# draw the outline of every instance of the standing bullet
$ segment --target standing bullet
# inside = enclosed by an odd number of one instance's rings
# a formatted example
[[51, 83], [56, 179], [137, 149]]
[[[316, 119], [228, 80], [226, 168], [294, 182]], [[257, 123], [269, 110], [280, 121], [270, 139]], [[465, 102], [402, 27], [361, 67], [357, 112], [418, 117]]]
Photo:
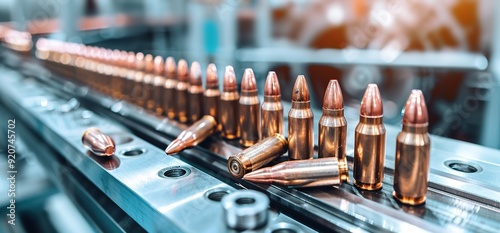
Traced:
[[261, 120], [262, 138], [266, 138], [275, 134], [283, 134], [283, 106], [281, 102], [281, 97], [280, 88], [276, 73], [274, 71], [270, 71], [267, 76], [264, 88], [264, 101], [261, 107]]
[[403, 117], [403, 125], [402, 130], [398, 135], [396, 143], [396, 148], [394, 182], [394, 189], [393, 196], [399, 201], [405, 204], [412, 205], [417, 205], [425, 203], [427, 190], [430, 155], [430, 139], [428, 133], [428, 118], [427, 109], [423, 93], [419, 90], [412, 90], [406, 105]]
[[257, 87], [255, 77], [252, 69], [246, 68], [244, 73], [241, 84], [241, 95], [239, 101], [239, 129], [241, 137], [240, 140], [240, 144], [245, 147], [252, 146], [260, 140], [260, 103], [257, 92]]
[[191, 64], [190, 75], [189, 73], [190, 80], [189, 78], [190, 85], [188, 89], [188, 99], [189, 105], [188, 114], [190, 122], [194, 122], [198, 120], [202, 116], [203, 100], [203, 91], [202, 80], [201, 76], [202, 76], [200, 64], [196, 61]]
[[339, 185], [343, 182], [347, 182], [348, 176], [347, 164], [334, 157], [322, 158], [311, 160], [300, 160], [283, 162], [273, 166], [260, 169], [249, 173], [243, 176], [243, 179], [258, 183], [270, 183], [287, 186], [302, 187], [328, 186]]
[[152, 93], [154, 89], [153, 86], [154, 77], [155, 75], [153, 74], [154, 70], [154, 59], [152, 55], [151, 54], [147, 54], [144, 59], [145, 65], [144, 72], [144, 76], [142, 85], [143, 89], [143, 108], [150, 110], [154, 110], [154, 101], [152, 97], [153, 95]]
[[275, 135], [266, 138], [252, 146], [235, 155], [230, 156], [228, 160], [228, 169], [231, 175], [237, 178], [242, 178], [246, 174], [250, 172], [254, 171], [262, 167], [268, 163], [286, 153], [288, 145], [287, 141], [283, 135], [279, 134], [273, 134]]
[[168, 56], [165, 62], [165, 70], [166, 80], [164, 84], [164, 87], [162, 100], [163, 104], [163, 108], [166, 113], [166, 116], [170, 119], [175, 119], [177, 115], [177, 110], [176, 97], [177, 89], [176, 91], [177, 86], [176, 71], [176, 64], [174, 58]]
[[152, 99], [154, 104], [154, 110], [157, 115], [162, 115], [163, 111], [163, 89], [165, 82], [165, 77], [163, 76], [164, 72], [165, 65], [162, 57], [160, 56], [156, 56], [154, 60], [154, 76], [152, 88]]
[[212, 116], [206, 115], [201, 118], [201, 119], [194, 123], [180, 134], [175, 140], [171, 142], [165, 150], [166, 154], [169, 155], [181, 152], [183, 149], [190, 147], [195, 146], [202, 141], [211, 135], [212, 135], [215, 130], [217, 123], [215, 119]]
[[88, 129], [83, 133], [82, 137], [82, 141], [83, 145], [90, 149], [93, 153], [99, 156], [111, 156], [114, 154], [115, 150], [115, 144], [113, 140], [107, 135], [103, 134], [99, 129], [93, 127]]
[[383, 115], [383, 108], [380, 93], [376, 84], [369, 84], [365, 92], [361, 103], [360, 112], [360, 119], [355, 131], [354, 156], [354, 165], [353, 169], [354, 183], [358, 188], [365, 190], [377, 190], [382, 187], [384, 167], [385, 145], [386, 131], [382, 121]]
[[219, 88], [219, 84], [217, 74], [217, 70], [215, 64], [209, 64], [207, 68], [206, 83], [206, 88], [204, 92], [204, 115], [210, 115], [214, 117], [218, 122], [217, 131], [222, 131], [222, 126], [220, 118], [220, 105], [219, 103], [221, 94]]
[[223, 91], [221, 95], [220, 105], [221, 109], [220, 112], [222, 128], [222, 136], [227, 139], [234, 139], [239, 137], [240, 135], [238, 124], [239, 114], [238, 110], [239, 100], [239, 95], [237, 89], [236, 79], [233, 67], [231, 66], [226, 66], [224, 75], [223, 84]]
[[135, 63], [134, 81], [133, 85], [132, 96], [132, 102], [137, 105], [139, 106], [143, 106], [144, 104], [144, 90], [143, 85], [144, 73], [143, 71], [145, 67], [144, 58], [144, 54], [140, 52], [136, 54]]
[[128, 52], [127, 61], [127, 72], [125, 82], [123, 88], [124, 97], [128, 102], [133, 103], [133, 89], [135, 81], [134, 82], [135, 74], [135, 53], [133, 52]]
[[176, 100], [177, 98], [177, 106], [176, 104], [178, 120], [182, 123], [188, 123], [188, 111], [189, 107], [188, 96], [189, 83], [188, 66], [187, 62], [183, 59], [178, 61], [177, 74], [178, 82], [176, 88], [177, 92]]
[[345, 161], [346, 155], [347, 122], [344, 116], [344, 111], [343, 98], [340, 86], [337, 80], [330, 80], [324, 96], [323, 105], [323, 113], [319, 121], [318, 154], [318, 158], [331, 157], [337, 157], [341, 161]]
[[292, 99], [292, 105], [288, 115], [289, 149], [288, 153], [290, 160], [309, 159], [313, 159], [314, 146], [313, 131], [314, 133], [313, 124], [313, 113], [310, 107], [310, 97], [309, 92], [305, 78], [303, 75], [299, 75], [296, 80], [293, 88]]

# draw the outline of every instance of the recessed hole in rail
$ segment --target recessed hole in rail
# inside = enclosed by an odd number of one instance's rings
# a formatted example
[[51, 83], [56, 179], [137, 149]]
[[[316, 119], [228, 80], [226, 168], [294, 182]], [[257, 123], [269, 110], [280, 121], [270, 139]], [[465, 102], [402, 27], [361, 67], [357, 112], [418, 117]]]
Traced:
[[295, 225], [290, 223], [285, 222], [281, 222], [271, 226], [267, 231], [266, 229], [266, 233], [302, 233], [303, 231]]
[[273, 233], [296, 233], [298, 232], [293, 229], [284, 228], [282, 229], [276, 229], [271, 232]]
[[163, 178], [175, 178], [175, 179], [184, 177], [189, 175], [191, 171], [189, 168], [180, 166], [175, 166], [173, 167], [168, 167], [163, 169], [159, 171], [158, 175]]
[[224, 196], [230, 193], [230, 190], [226, 189], [211, 189], [213, 190], [208, 190], [205, 194], [205, 195], [208, 199], [216, 202], [220, 202]]
[[482, 167], [476, 164], [464, 161], [456, 160], [450, 160], [445, 162], [445, 165], [454, 170], [457, 171], [464, 173], [477, 173], [482, 171], [483, 170]]
[[117, 133], [113, 133], [108, 135], [112, 138], [116, 145], [120, 145], [128, 143], [134, 140], [133, 139], [133, 138], [125, 134]]
[[253, 204], [255, 203], [255, 199], [250, 197], [241, 197], [243, 198], [239, 198], [235, 200], [235, 203], [239, 205], [248, 205]]
[[122, 152], [122, 155], [127, 156], [135, 156], [143, 154], [147, 151], [146, 150], [141, 148], [137, 148], [128, 150]]

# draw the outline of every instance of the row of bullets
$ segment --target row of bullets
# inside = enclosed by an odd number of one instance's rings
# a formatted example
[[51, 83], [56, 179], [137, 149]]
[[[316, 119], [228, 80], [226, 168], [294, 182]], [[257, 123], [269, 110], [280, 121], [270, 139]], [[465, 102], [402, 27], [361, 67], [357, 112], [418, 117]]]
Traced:
[[[176, 64], [173, 58], [169, 57], [164, 61], [161, 57], [137, 53], [105, 49], [44, 39], [37, 42], [37, 56], [57, 67], [67, 70], [68, 65], [75, 69], [77, 80], [99, 91], [119, 99], [123, 99], [147, 109], [184, 123], [192, 123], [164, 151], [170, 155], [197, 144], [216, 132], [226, 139], [238, 139], [241, 145], [248, 148], [228, 159], [228, 170], [235, 177], [257, 182], [271, 183], [299, 187], [338, 185], [348, 180], [348, 171], [346, 157], [347, 122], [344, 116], [343, 98], [339, 83], [335, 80], [329, 81], [323, 102], [323, 112], [319, 122], [318, 159], [313, 159], [314, 153], [314, 118], [310, 103], [310, 96], [305, 77], [301, 75], [297, 77], [292, 92], [292, 105], [288, 117], [288, 138], [284, 137], [283, 107], [281, 103], [281, 93], [277, 76], [269, 71], [264, 88], [264, 100], [261, 106], [257, 93], [256, 78], [251, 68], [245, 69], [241, 83], [241, 93], [238, 92], [235, 71], [230, 65], [225, 68], [221, 93], [219, 86], [216, 67], [213, 63], [207, 66], [205, 90], [202, 85], [202, 74], [200, 64], [194, 61], [189, 68], [188, 63], [182, 59]], [[403, 203], [414, 205], [424, 203], [427, 186], [427, 175], [429, 166], [430, 142], [427, 132], [427, 111], [422, 91], [413, 90], [408, 100], [403, 118], [403, 129], [397, 139], [394, 182], [394, 197]], [[383, 122], [382, 98], [376, 84], [369, 84], [362, 99], [360, 110], [360, 119], [355, 131], [353, 170], [354, 185], [363, 190], [378, 190], [382, 188], [385, 156], [385, 128]], [[287, 152], [290, 160], [267, 168], [262, 167]]]
[[30, 33], [16, 30], [8, 28], [8, 27], [0, 25], [0, 40], [4, 46], [15, 51], [19, 52], [23, 52], [25, 53], [30, 51], [32, 47], [32, 37]]

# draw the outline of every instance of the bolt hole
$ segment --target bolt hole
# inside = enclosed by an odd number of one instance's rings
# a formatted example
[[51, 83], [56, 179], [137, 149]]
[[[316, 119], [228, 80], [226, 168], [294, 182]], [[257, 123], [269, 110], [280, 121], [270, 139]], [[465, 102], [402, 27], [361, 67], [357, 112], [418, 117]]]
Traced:
[[296, 233], [298, 232], [293, 229], [284, 228], [282, 229], [276, 229], [271, 232], [273, 233]]
[[225, 195], [229, 194], [229, 190], [220, 190], [216, 191], [207, 191], [210, 192], [206, 196], [208, 199], [216, 202], [220, 202]]
[[482, 170], [481, 166], [462, 161], [456, 160], [450, 160], [452, 161], [447, 161], [446, 160], [445, 165], [454, 170], [457, 171], [464, 173], [474, 173], [481, 172]]
[[144, 149], [131, 149], [133, 150], [128, 150], [123, 152], [122, 155], [127, 156], [135, 156], [140, 155], [145, 153], [147, 151]]
[[244, 198], [239, 198], [235, 200], [235, 203], [239, 205], [248, 205], [253, 204], [255, 203], [255, 199], [254, 198], [242, 197]]
[[179, 178], [184, 177], [190, 174], [191, 170], [189, 168], [185, 167], [175, 166], [177, 167], [173, 167], [165, 168], [159, 171], [159, 176], [163, 178]]

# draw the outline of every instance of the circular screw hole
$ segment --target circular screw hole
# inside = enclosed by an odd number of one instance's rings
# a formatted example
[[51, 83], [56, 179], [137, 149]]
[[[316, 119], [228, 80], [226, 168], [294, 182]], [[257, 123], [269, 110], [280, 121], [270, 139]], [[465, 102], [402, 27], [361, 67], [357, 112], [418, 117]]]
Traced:
[[137, 148], [139, 149], [133, 149], [122, 152], [122, 155], [127, 156], [135, 156], [140, 155], [146, 152], [146, 150], [144, 149]]
[[186, 176], [190, 174], [191, 170], [188, 168], [187, 167], [175, 166], [176, 167], [171, 167], [165, 168], [159, 171], [158, 175], [163, 178], [181, 178]]
[[241, 197], [243, 198], [239, 198], [235, 200], [235, 203], [239, 205], [248, 205], [253, 204], [255, 203], [255, 199], [253, 198], [245, 197]]
[[285, 228], [281, 228], [283, 229], [276, 229], [271, 232], [274, 233], [296, 233], [298, 232], [293, 229]]
[[220, 202], [224, 196], [230, 193], [230, 191], [228, 190], [208, 190], [207, 193], [206, 197], [210, 200], [217, 202]]
[[462, 161], [454, 160], [450, 160], [452, 161], [447, 161], [446, 160], [445, 165], [454, 170], [457, 171], [465, 173], [474, 173], [481, 172], [482, 170], [482, 168], [478, 165], [473, 164]]

